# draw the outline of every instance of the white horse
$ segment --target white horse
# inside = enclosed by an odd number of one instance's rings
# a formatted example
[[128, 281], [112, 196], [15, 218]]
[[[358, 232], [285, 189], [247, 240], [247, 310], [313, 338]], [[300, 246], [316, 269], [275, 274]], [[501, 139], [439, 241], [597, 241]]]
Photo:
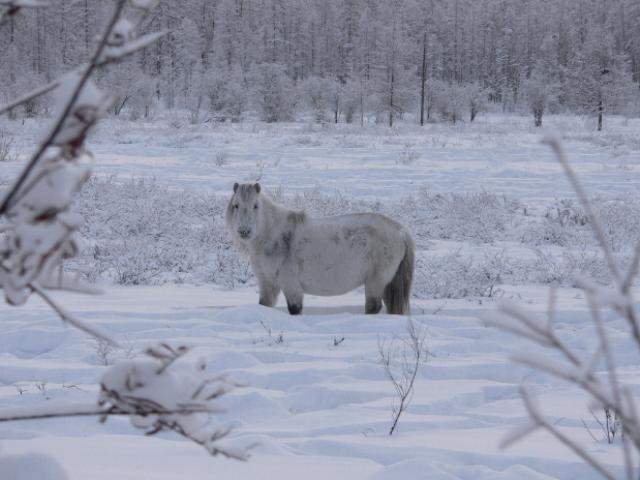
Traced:
[[235, 184], [226, 213], [227, 228], [242, 252], [248, 255], [252, 269], [258, 280], [260, 294], [259, 303], [271, 307], [275, 305], [280, 291], [284, 292], [290, 315], [301, 314], [304, 293], [325, 296], [332, 296], [346, 293], [364, 284], [365, 288], [365, 312], [373, 314], [380, 311], [383, 299], [388, 313], [395, 314], [408, 314], [410, 293], [414, 267], [414, 243], [408, 231], [400, 224], [380, 214], [368, 213], [343, 215], [321, 218], [310, 218], [303, 212], [292, 210], [276, 203], [262, 192], [259, 184]]

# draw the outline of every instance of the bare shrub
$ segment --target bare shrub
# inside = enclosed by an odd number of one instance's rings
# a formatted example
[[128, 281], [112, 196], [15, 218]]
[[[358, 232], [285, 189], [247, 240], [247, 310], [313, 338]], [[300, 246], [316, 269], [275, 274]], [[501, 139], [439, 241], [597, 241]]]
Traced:
[[406, 166], [412, 165], [420, 156], [413, 144], [407, 143], [403, 147], [398, 158], [396, 160], [396, 164]]
[[229, 156], [228, 152], [224, 151], [219, 151], [215, 153], [214, 162], [217, 167], [222, 167], [228, 163]]
[[100, 365], [107, 366], [112, 365], [113, 361], [112, 356], [114, 352], [114, 347], [109, 343], [100, 339], [94, 340], [96, 358]]
[[388, 433], [391, 437], [395, 431], [401, 416], [411, 403], [414, 389], [414, 384], [420, 367], [427, 357], [428, 352], [426, 346], [426, 332], [410, 318], [407, 320], [406, 337], [395, 337], [389, 342], [378, 340], [379, 360], [385, 371], [387, 377], [393, 386], [394, 394], [394, 401], [392, 407], [392, 423]]

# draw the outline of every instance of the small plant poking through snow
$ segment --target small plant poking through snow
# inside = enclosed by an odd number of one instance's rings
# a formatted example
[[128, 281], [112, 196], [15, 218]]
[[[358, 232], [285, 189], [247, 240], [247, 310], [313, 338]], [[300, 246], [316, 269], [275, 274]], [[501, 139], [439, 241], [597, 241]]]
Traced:
[[18, 156], [13, 143], [13, 139], [3, 130], [0, 129], [0, 162], [13, 162], [18, 160]]
[[113, 361], [112, 356], [114, 352], [114, 346], [108, 342], [101, 339], [94, 340], [95, 344], [95, 350], [96, 358], [99, 364], [105, 366], [112, 365]]
[[396, 164], [406, 166], [412, 165], [420, 156], [416, 150], [415, 145], [408, 143], [403, 146], [403, 147], [398, 158], [396, 160]]
[[[613, 444], [617, 436], [619, 436], [621, 431], [621, 425], [616, 413], [607, 407], [603, 408], [604, 419], [601, 420], [591, 407], [589, 410], [594, 420], [601, 430], [603, 435], [603, 439], [607, 441], [608, 444]], [[583, 424], [594, 441], [598, 441], [591, 431], [586, 422], [582, 421]]]
[[229, 154], [225, 151], [220, 151], [215, 153], [214, 162], [217, 167], [221, 167], [225, 166], [228, 162]]
[[428, 352], [426, 346], [426, 332], [409, 317], [406, 329], [407, 337], [394, 337], [390, 342], [378, 341], [379, 360], [385, 371], [386, 376], [390, 381], [394, 390], [394, 402], [392, 408], [392, 424], [388, 433], [391, 437], [396, 430], [401, 416], [408, 407], [412, 399], [415, 380], [421, 365], [426, 359]]
[[265, 324], [263, 320], [259, 320], [260, 324], [264, 329], [267, 334], [267, 342], [269, 346], [274, 345], [280, 345], [284, 343], [284, 333], [282, 332], [276, 335], [273, 334], [271, 326]]

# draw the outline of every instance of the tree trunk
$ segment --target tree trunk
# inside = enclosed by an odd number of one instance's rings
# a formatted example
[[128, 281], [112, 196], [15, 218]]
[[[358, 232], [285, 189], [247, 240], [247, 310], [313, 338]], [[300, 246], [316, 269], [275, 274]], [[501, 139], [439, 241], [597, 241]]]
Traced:
[[600, 96], [598, 103], [598, 124], [597, 129], [598, 131], [602, 131], [603, 123], [603, 103], [602, 96]]
[[534, 109], [534, 126], [537, 127], [542, 127], [543, 110], [541, 109]]
[[421, 81], [421, 94], [420, 117], [420, 125], [423, 126], [424, 124], [425, 98], [426, 71], [426, 47], [427, 35], [425, 30], [423, 38], [423, 53], [422, 58]]
[[394, 69], [392, 64], [391, 68], [390, 77], [390, 84], [389, 107], [389, 127], [393, 127], [393, 115], [394, 103], [393, 104], [394, 97], [393, 99], [394, 93], [394, 83], [395, 79], [394, 74]]

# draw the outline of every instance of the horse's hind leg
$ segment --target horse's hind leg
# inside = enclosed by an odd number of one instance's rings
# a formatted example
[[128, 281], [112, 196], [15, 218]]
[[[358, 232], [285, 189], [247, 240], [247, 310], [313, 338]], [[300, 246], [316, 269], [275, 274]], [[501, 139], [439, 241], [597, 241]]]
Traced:
[[379, 313], [382, 307], [382, 302], [381, 298], [377, 298], [367, 297], [365, 303], [365, 314], [375, 314]]
[[277, 303], [277, 299], [281, 289], [274, 285], [269, 282], [259, 280], [259, 304], [269, 307], [273, 307]]
[[303, 294], [299, 292], [288, 292], [286, 291], [284, 292], [287, 303], [288, 310], [291, 315], [297, 315], [302, 312], [303, 304]]
[[381, 282], [375, 281], [366, 281], [365, 284], [365, 314], [375, 314], [379, 313], [382, 307], [382, 297], [384, 289], [384, 285], [381, 285]]

